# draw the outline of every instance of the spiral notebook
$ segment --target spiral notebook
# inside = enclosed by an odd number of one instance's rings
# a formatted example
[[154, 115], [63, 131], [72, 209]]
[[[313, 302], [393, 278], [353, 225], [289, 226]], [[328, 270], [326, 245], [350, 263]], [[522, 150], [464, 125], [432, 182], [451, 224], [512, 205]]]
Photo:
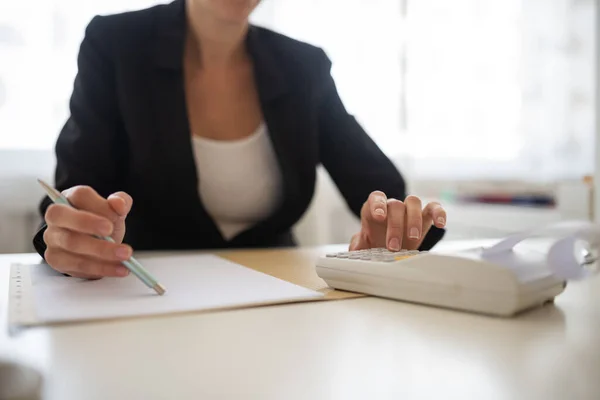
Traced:
[[214, 255], [188, 255], [184, 256], [142, 257], [137, 258], [168, 290], [162, 297], [149, 289], [132, 274], [125, 278], [107, 278], [92, 281], [67, 277], [55, 271], [45, 264], [35, 264], [31, 265], [13, 264], [10, 273], [9, 306], [9, 328], [13, 330], [29, 326], [154, 315], [239, 308], [322, 299], [324, 294], [252, 269]]

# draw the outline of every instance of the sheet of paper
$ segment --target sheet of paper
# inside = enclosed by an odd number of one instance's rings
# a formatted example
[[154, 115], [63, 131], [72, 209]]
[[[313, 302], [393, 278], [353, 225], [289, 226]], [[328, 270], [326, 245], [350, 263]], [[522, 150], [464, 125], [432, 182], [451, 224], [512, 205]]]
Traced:
[[[600, 225], [591, 221], [563, 221], [529, 231], [524, 231], [507, 237], [493, 246], [483, 249], [482, 256], [493, 261], [494, 258], [509, 259], [513, 256], [513, 250], [520, 243], [526, 240], [539, 239], [545, 239], [547, 244], [544, 254], [546, 262], [539, 264], [547, 267], [547, 271], [560, 279], [569, 280], [579, 280], [586, 279], [600, 273], [598, 266], [598, 253], [600, 249]], [[537, 271], [526, 270], [518, 272], [524, 274], [535, 274]], [[503, 265], [511, 265], [511, 262], [504, 262]], [[515, 268], [520, 267], [516, 263]], [[530, 264], [525, 265], [530, 268]]]
[[148, 315], [229, 308], [300, 301], [321, 298], [322, 294], [253, 270], [213, 255], [193, 255], [186, 256], [140, 258], [139, 260], [168, 291], [161, 297], [146, 286], [132, 274], [125, 278], [107, 278], [93, 281], [77, 279], [63, 276], [45, 265], [31, 265], [31, 280], [36, 318], [40, 322], [58, 322]]

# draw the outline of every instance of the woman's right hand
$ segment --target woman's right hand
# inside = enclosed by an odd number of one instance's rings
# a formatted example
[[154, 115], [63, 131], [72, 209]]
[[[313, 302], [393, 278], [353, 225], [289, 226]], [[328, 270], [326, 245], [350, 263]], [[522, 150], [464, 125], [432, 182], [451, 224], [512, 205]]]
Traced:
[[[53, 204], [48, 207], [45, 216], [47, 227], [43, 236], [47, 247], [44, 256], [47, 263], [57, 271], [76, 277], [90, 279], [98, 279], [104, 277], [123, 277], [129, 275], [129, 270], [119, 262], [131, 257], [132, 251], [130, 246], [121, 244], [125, 233], [125, 219], [132, 206], [132, 198], [127, 193], [121, 192], [114, 193], [106, 199], [101, 196], [93, 189], [87, 186], [77, 186], [62, 192], [75, 208], [58, 204]], [[115, 243], [96, 238], [91, 235], [102, 236], [111, 236]]]

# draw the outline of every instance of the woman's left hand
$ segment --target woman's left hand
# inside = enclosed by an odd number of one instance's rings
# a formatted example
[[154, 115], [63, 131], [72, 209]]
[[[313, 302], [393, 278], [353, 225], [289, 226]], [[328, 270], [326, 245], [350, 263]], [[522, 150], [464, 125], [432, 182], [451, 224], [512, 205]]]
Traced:
[[349, 250], [358, 250], [372, 248], [386, 248], [391, 251], [398, 251], [402, 249], [414, 250], [418, 249], [430, 228], [434, 225], [439, 228], [443, 228], [446, 223], [446, 212], [438, 202], [432, 202], [423, 207], [420, 199], [415, 196], [409, 196], [403, 201], [396, 199], [389, 199], [382, 191], [376, 191], [371, 193], [368, 199], [364, 204], [361, 211], [361, 231], [352, 237]]

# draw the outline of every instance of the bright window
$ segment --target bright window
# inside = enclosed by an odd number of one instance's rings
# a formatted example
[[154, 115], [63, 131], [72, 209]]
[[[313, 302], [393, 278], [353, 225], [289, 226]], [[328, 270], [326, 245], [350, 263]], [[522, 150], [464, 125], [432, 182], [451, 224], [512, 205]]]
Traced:
[[[333, 74], [346, 106], [384, 150], [399, 163], [404, 173], [413, 177], [462, 178], [529, 178], [539, 180], [582, 175], [593, 170], [594, 50], [594, 1], [588, 0], [263, 0], [252, 19], [257, 23], [324, 48], [334, 63]], [[85, 26], [94, 15], [137, 9], [166, 1], [146, 0], [0, 0], [0, 149], [52, 149], [57, 135], [68, 115], [68, 103], [76, 70], [76, 57]]]
[[56, 137], [68, 116], [68, 102], [71, 92], [76, 71], [76, 59], [85, 28], [94, 15], [127, 11], [145, 7], [162, 2], [154, 0], [0, 0], [0, 76], [0, 149], [49, 149], [53, 148]]

